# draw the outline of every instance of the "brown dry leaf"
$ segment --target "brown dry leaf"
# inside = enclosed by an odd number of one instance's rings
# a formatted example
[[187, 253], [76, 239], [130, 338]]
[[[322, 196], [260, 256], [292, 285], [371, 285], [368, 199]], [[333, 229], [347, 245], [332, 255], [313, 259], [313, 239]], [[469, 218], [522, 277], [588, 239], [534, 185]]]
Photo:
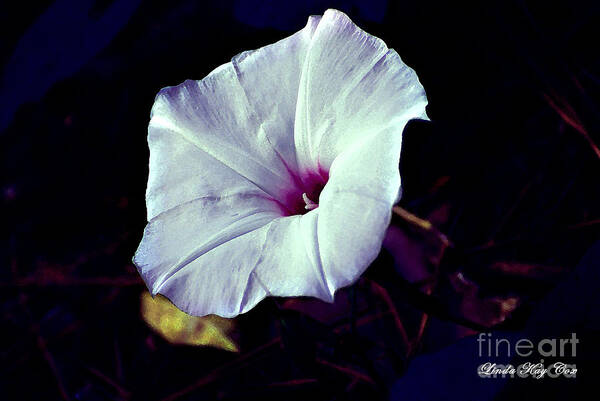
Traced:
[[175, 344], [210, 346], [233, 352], [239, 351], [235, 342], [229, 337], [234, 327], [234, 321], [214, 315], [199, 317], [191, 316], [181, 311], [166, 298], [160, 295], [153, 298], [150, 293], [146, 291], [141, 295], [141, 313], [144, 320], [149, 326], [169, 342]]
[[464, 277], [462, 273], [458, 272], [449, 276], [450, 281], [456, 292], [461, 296], [460, 311], [464, 317], [474, 322], [487, 327], [491, 327], [504, 321], [517, 307], [520, 301], [519, 297], [513, 296], [506, 296], [480, 297], [479, 292], [479, 286], [472, 281]]

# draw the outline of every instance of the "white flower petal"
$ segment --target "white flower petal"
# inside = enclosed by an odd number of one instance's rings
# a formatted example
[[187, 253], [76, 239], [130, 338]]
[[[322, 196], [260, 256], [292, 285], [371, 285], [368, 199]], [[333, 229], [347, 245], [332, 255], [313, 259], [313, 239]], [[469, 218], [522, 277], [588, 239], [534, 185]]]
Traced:
[[267, 241], [264, 245], [260, 263], [256, 267], [256, 275], [267, 290], [269, 295], [278, 296], [313, 296], [329, 301], [333, 300], [332, 294], [327, 287], [327, 281], [324, 273], [321, 259], [317, 234], [319, 211], [315, 209], [306, 214], [286, 217], [278, 219], [272, 222], [267, 233]]
[[305, 28], [293, 35], [282, 40], [254, 51], [243, 52], [232, 59], [232, 63], [238, 75], [239, 82], [244, 89], [247, 99], [252, 106], [260, 125], [259, 135], [278, 153], [291, 170], [297, 172], [296, 154], [293, 137], [298, 87], [304, 62], [312, 37], [321, 17], [311, 15]]
[[298, 94], [298, 104], [295, 122], [295, 139], [299, 162], [303, 171], [309, 171], [318, 168], [328, 170], [337, 155], [363, 137], [386, 128], [392, 119], [404, 123], [413, 118], [425, 116], [424, 109], [427, 102], [425, 93], [414, 71], [403, 63], [395, 51], [388, 49], [383, 41], [361, 30], [343, 13], [329, 9], [322, 18], [315, 32], [304, 66]]
[[148, 184], [146, 192], [147, 217], [149, 221], [159, 214], [179, 205], [201, 198], [216, 198], [239, 194], [245, 194], [259, 196], [266, 196], [265, 192], [230, 168], [216, 160], [201, 149], [190, 142], [178, 133], [168, 129], [160, 128], [151, 123], [148, 136], [148, 140], [150, 151], [150, 163]]
[[278, 197], [285, 191], [289, 178], [281, 161], [271, 149], [269, 145], [259, 140], [258, 123], [239, 83], [233, 65], [229, 63], [218, 68], [201, 81], [186, 81], [181, 85], [162, 89], [156, 99], [149, 128], [150, 133], [154, 129], [181, 136], [214, 160], [214, 172], [218, 174], [220, 168], [216, 165], [221, 164], [237, 173], [243, 178], [251, 182], [271, 196]]
[[401, 132], [404, 124], [393, 124], [386, 129], [363, 139], [337, 157], [332, 166], [329, 180], [320, 196], [319, 207], [318, 237], [320, 253], [329, 290], [332, 292], [355, 281], [378, 255], [387, 228], [391, 218], [391, 209], [397, 198], [400, 181], [398, 166], [401, 143]]
[[[195, 315], [218, 314], [222, 316], [232, 316], [241, 312], [245, 303], [244, 294], [250, 275], [258, 261], [268, 223], [280, 216], [279, 205], [263, 197], [243, 195], [232, 195], [219, 198], [201, 198], [173, 208], [157, 216], [148, 223], [141, 243], [134, 258], [134, 262], [152, 293], [160, 293], [168, 297], [182, 310]], [[248, 289], [248, 296], [258, 299], [262, 290], [255, 294], [255, 290]]]
[[183, 311], [194, 316], [204, 316], [208, 314], [216, 314], [223, 317], [233, 317], [246, 312], [252, 308], [268, 294], [253, 273], [254, 268], [261, 255], [258, 244], [265, 243], [267, 226], [263, 227], [235, 238], [197, 259], [192, 261], [162, 284], [159, 291]]

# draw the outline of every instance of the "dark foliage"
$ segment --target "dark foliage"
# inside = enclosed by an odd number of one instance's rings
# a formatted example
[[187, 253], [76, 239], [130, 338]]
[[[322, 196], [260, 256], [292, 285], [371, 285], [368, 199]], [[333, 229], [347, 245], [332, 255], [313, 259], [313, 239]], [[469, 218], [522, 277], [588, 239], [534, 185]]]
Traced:
[[[409, 261], [421, 260], [430, 277], [424, 284], [404, 281], [385, 251], [356, 286], [339, 293], [347, 302], [346, 314], [320, 320], [313, 312], [322, 306], [291, 308], [282, 300], [267, 300], [237, 320], [241, 353], [169, 344], [150, 329], [140, 317], [139, 300], [144, 287], [131, 262], [145, 224], [144, 196], [148, 161], [146, 133], [150, 109], [158, 89], [189, 79], [199, 79], [239, 52], [269, 44], [301, 28], [308, 13], [322, 13], [330, 4], [323, 1], [267, 3], [270, 9], [244, 1], [199, 2], [75, 1], [37, 2], [7, 2], [0, 5], [0, 58], [4, 66], [0, 90], [1, 196], [0, 298], [3, 339], [0, 345], [0, 398], [8, 400], [121, 400], [182, 399], [340, 400], [386, 399], [391, 388], [402, 389], [396, 399], [517, 399], [527, 392], [528, 399], [587, 399], [573, 395], [597, 372], [593, 337], [599, 333], [597, 319], [598, 251], [575, 271], [582, 256], [600, 237], [600, 142], [598, 30], [598, 2], [491, 1], [474, 5], [413, 1], [334, 1], [363, 29], [386, 40], [418, 74], [428, 94], [430, 122], [412, 121], [405, 131], [401, 167], [404, 191], [401, 207], [433, 223], [454, 245], [433, 256], [431, 234], [395, 220], [412, 247], [398, 250]], [[476, 371], [464, 355], [477, 352], [472, 338], [458, 339], [493, 326], [494, 331], [543, 337], [576, 331], [582, 335], [582, 378], [572, 382], [514, 382], [491, 389], [468, 383]], [[514, 313], [497, 319], [493, 302], [510, 297], [519, 300]], [[536, 332], [533, 322], [544, 322]]]

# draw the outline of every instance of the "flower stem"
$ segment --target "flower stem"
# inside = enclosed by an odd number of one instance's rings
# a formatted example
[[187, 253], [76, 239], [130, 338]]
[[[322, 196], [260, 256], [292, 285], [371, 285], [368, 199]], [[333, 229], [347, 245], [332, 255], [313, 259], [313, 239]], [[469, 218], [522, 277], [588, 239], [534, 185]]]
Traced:
[[430, 222], [417, 216], [403, 208], [399, 206], [394, 206], [392, 210], [394, 214], [414, 227], [421, 230], [432, 234], [438, 238], [445, 246], [453, 246], [451, 242], [445, 234], [441, 232]]

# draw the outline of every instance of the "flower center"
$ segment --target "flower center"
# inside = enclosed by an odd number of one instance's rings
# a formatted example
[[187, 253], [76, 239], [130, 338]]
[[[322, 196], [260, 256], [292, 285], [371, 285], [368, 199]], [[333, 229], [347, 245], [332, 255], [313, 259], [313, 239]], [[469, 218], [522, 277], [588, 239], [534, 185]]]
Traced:
[[319, 197], [329, 178], [327, 172], [322, 172], [319, 174], [311, 174], [307, 176], [301, 181], [299, 177], [295, 177], [293, 184], [294, 188], [284, 195], [280, 203], [283, 216], [301, 215], [305, 214], [319, 207]]
[[308, 210], [312, 210], [317, 208], [318, 207], [318, 203], [316, 203], [309, 198], [306, 193], [303, 193], [302, 196], [303, 201], [304, 199], [305, 205], [305, 209]]

